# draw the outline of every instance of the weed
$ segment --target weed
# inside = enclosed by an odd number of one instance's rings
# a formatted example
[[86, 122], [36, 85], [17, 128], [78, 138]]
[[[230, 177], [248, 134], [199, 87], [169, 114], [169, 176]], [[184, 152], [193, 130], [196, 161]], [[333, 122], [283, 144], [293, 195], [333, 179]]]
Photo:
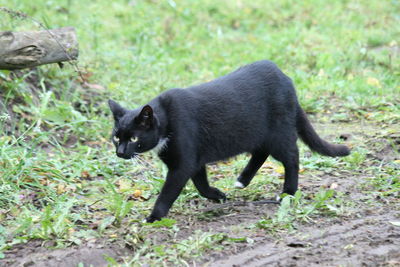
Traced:
[[257, 226], [272, 232], [282, 229], [294, 230], [296, 228], [296, 224], [300, 222], [308, 222], [313, 221], [313, 217], [317, 215], [334, 216], [340, 215], [343, 210], [344, 203], [342, 199], [334, 196], [335, 194], [334, 190], [321, 190], [317, 193], [315, 195], [311, 201], [307, 201], [302, 191], [298, 190], [294, 196], [287, 195], [283, 197], [280, 205], [274, 217], [270, 219], [264, 219], [258, 222]]
[[122, 220], [131, 210], [133, 206], [133, 202], [126, 199], [124, 195], [117, 192], [114, 185], [105, 177], [105, 179], [107, 186], [106, 188], [110, 191], [106, 193], [107, 198], [105, 199], [105, 203], [107, 208], [113, 215], [115, 219], [116, 225], [119, 226]]

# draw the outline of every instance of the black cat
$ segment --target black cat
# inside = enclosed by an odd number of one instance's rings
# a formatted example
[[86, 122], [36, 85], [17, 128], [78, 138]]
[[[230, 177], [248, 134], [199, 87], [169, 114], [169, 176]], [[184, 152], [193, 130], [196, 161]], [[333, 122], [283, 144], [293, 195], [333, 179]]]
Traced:
[[184, 89], [171, 89], [162, 93], [143, 107], [129, 111], [110, 99], [109, 105], [114, 116], [115, 122], [112, 139], [116, 147], [117, 156], [126, 159], [134, 158], [136, 154], [145, 152], [157, 147], [159, 156], [169, 169], [164, 185], [151, 214], [146, 220], [152, 222], [165, 216], [190, 177], [202, 196], [214, 200], [226, 200], [225, 194], [208, 184], [205, 164], [228, 158], [246, 152], [251, 154], [251, 159], [237, 180], [236, 187], [246, 187], [269, 155], [282, 162], [285, 169], [283, 193], [294, 194], [298, 186], [299, 157], [296, 142], [298, 136], [314, 151], [327, 156], [345, 156], [349, 154], [347, 146], [330, 144], [320, 138], [314, 130], [298, 102], [294, 87], [290, 79], [271, 61], [259, 61], [240, 68], [232, 73], [209, 82]]

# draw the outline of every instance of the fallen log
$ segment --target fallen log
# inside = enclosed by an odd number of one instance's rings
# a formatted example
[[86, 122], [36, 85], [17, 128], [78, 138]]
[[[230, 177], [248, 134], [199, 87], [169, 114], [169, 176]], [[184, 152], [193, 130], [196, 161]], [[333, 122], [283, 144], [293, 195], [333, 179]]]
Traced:
[[42, 31], [20, 32], [12, 32], [8, 31], [4, 32], [0, 32], [0, 69], [7, 70], [23, 69], [45, 64], [58, 63], [77, 59], [78, 55], [78, 43], [74, 27], [66, 27], [62, 28]]

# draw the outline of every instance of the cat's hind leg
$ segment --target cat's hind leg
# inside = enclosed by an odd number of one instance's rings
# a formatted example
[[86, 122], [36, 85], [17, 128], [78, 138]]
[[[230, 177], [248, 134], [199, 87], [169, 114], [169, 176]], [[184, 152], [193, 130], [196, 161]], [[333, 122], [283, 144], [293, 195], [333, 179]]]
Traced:
[[269, 153], [265, 152], [256, 152], [251, 154], [253, 155], [247, 165], [242, 172], [235, 183], [235, 187], [238, 188], [243, 188], [247, 186], [251, 181], [260, 167], [261, 167], [269, 155]]
[[194, 175], [192, 176], [192, 180], [195, 186], [199, 192], [201, 196], [205, 197], [212, 200], [217, 201], [223, 200], [224, 202], [226, 199], [226, 195], [222, 192], [216, 188], [210, 186], [207, 179], [207, 175], [205, 166], [202, 166], [198, 172]]
[[295, 141], [294, 142], [286, 143], [285, 146], [280, 145], [280, 148], [273, 151], [271, 151], [271, 155], [276, 159], [280, 161], [284, 165], [285, 173], [285, 177], [283, 189], [282, 193], [286, 193], [292, 195], [297, 191], [298, 185], [299, 158], [298, 148]]

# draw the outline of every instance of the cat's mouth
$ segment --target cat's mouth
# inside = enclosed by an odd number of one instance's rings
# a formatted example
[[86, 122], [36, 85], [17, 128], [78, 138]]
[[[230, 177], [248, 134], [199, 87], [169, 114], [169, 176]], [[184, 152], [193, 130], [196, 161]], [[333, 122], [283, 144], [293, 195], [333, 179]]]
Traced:
[[138, 154], [136, 153], [129, 155], [125, 154], [121, 154], [117, 153], [117, 156], [124, 159], [128, 159], [127, 160], [135, 158], [135, 156]]

